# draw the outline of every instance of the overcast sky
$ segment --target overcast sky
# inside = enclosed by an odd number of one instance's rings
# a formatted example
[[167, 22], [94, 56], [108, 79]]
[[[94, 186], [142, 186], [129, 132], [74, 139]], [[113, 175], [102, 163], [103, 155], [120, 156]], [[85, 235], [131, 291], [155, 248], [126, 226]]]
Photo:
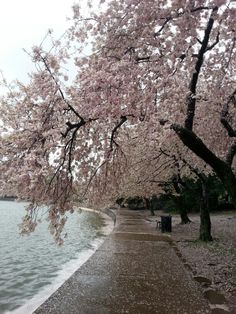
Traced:
[[55, 38], [59, 37], [65, 31], [67, 24], [66, 17], [72, 17], [72, 5], [82, 0], [1, 0], [0, 7], [0, 71], [1, 69], [7, 79], [12, 80], [16, 78], [25, 81], [28, 73], [32, 70], [32, 64], [29, 57], [23, 50], [23, 48], [29, 51], [32, 46], [40, 44], [48, 30], [49, 29], [53, 29]]

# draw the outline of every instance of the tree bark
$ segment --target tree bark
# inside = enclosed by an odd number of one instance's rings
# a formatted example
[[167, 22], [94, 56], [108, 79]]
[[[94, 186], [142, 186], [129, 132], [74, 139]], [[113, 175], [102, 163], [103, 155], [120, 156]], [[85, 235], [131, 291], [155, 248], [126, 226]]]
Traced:
[[202, 200], [200, 210], [200, 235], [199, 239], [202, 241], [206, 242], [211, 241], [213, 240], [211, 234], [211, 223], [209, 210], [208, 201], [208, 196], [207, 185], [205, 181], [206, 180], [201, 179], [202, 187]]
[[191, 221], [188, 216], [186, 208], [181, 196], [182, 189], [181, 189], [179, 185], [179, 180], [182, 186], [184, 185], [184, 184], [180, 176], [181, 175], [177, 175], [172, 178], [173, 185], [176, 192], [177, 193], [179, 194], [178, 198], [176, 199], [177, 201], [178, 209], [180, 214], [181, 220], [181, 224], [186, 224], [191, 222]]
[[186, 208], [182, 206], [180, 210], [181, 224], [184, 224], [191, 223], [191, 221], [188, 216]]
[[147, 198], [145, 198], [146, 206], [147, 209], [150, 210], [151, 215], [154, 216], [155, 216], [155, 213], [152, 207], [152, 205], [149, 199]]

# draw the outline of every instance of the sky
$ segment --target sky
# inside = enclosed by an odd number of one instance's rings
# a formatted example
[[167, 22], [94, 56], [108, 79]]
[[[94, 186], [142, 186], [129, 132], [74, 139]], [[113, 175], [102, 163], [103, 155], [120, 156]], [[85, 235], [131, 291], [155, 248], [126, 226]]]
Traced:
[[23, 48], [30, 52], [32, 46], [40, 44], [48, 31], [48, 29], [53, 29], [54, 38], [59, 38], [64, 32], [68, 24], [66, 18], [72, 16], [72, 5], [76, 2], [80, 2], [81, 0], [75, 1], [77, 0], [1, 0], [0, 5], [0, 68], [7, 80], [11, 80], [18, 79], [22, 81], [27, 81], [27, 74], [34, 69], [29, 56], [23, 51]]

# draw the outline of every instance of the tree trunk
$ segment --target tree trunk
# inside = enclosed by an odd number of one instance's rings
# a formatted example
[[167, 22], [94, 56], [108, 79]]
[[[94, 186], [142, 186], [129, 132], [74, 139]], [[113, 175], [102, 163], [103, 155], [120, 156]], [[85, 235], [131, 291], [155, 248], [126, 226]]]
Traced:
[[145, 198], [146, 206], [147, 209], [150, 210], [151, 215], [154, 216], [155, 216], [155, 214], [150, 201], [148, 198]]
[[178, 210], [180, 214], [181, 220], [181, 224], [186, 224], [191, 222], [191, 221], [188, 217], [187, 211], [185, 205], [181, 196], [182, 189], [180, 188], [179, 183], [180, 181], [181, 183], [181, 185], [184, 186], [184, 184], [180, 176], [173, 176], [172, 181], [173, 185], [175, 190], [179, 195], [176, 199]]
[[208, 201], [208, 194], [206, 182], [203, 181], [205, 180], [201, 180], [202, 184], [202, 200], [200, 210], [200, 235], [199, 239], [202, 241], [206, 242], [211, 241], [213, 240], [211, 234], [211, 223], [209, 210]]
[[215, 171], [218, 176], [221, 180], [224, 186], [230, 197], [235, 208], [236, 208], [236, 178], [231, 168], [231, 167], [226, 164], [225, 163], [225, 167], [221, 167], [224, 169], [218, 169], [220, 170], [219, 172]]
[[191, 221], [188, 216], [186, 208], [183, 206], [180, 208], [181, 225], [182, 224], [184, 224], [191, 223]]

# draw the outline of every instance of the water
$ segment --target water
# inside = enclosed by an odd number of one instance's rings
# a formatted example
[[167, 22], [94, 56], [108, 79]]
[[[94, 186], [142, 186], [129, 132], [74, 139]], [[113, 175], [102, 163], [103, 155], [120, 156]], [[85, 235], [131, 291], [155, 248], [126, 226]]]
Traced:
[[26, 314], [30, 313], [38, 306], [54, 291], [93, 253], [96, 248], [104, 239], [104, 230], [104, 219], [96, 213], [90, 212], [75, 213], [69, 216], [66, 226], [68, 237], [63, 246], [56, 246], [47, 228], [47, 223], [41, 223], [33, 234], [29, 236], [20, 236], [18, 232], [18, 225], [21, 221], [26, 203], [20, 203], [4, 201], [0, 201], [0, 306], [0, 313], [22, 313]]

